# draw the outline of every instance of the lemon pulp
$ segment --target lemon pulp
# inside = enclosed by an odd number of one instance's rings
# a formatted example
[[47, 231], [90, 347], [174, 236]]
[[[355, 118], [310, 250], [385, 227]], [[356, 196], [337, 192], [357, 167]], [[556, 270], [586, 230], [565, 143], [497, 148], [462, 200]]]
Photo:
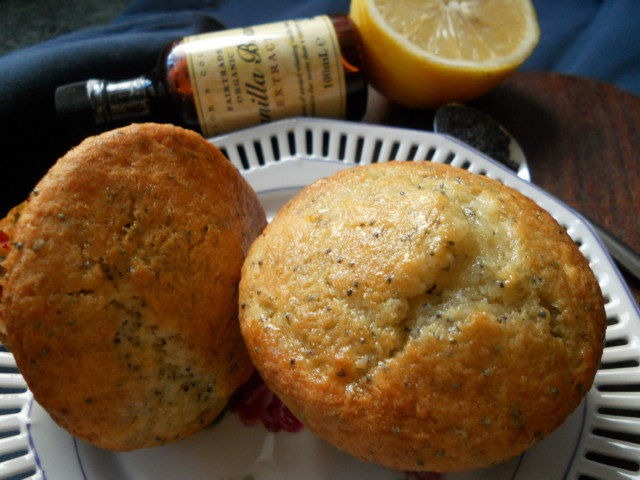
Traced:
[[534, 8], [529, 0], [351, 0], [351, 16], [360, 31], [371, 80], [378, 89], [392, 100], [408, 106], [425, 107], [434, 106], [452, 100], [468, 100], [488, 91], [503, 80], [528, 57], [538, 41], [539, 31]]

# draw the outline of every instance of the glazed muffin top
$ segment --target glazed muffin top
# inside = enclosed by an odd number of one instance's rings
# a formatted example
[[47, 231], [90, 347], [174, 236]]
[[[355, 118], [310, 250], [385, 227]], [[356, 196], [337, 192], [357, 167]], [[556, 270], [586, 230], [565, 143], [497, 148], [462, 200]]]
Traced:
[[342, 171], [303, 190], [281, 210], [252, 247], [244, 265], [240, 287], [240, 325], [253, 362], [273, 390], [310, 429], [341, 448], [361, 458], [398, 469], [465, 470], [504, 461], [539, 440], [563, 422], [590, 387], [601, 356], [606, 320], [599, 286], [582, 254], [561, 226], [531, 200], [496, 181], [454, 167], [426, 162], [390, 162]]
[[37, 401], [64, 427], [72, 433], [99, 446], [123, 451], [177, 440], [205, 426], [223, 409], [231, 392], [247, 379], [252, 370], [237, 324], [237, 290], [242, 262], [253, 238], [257, 236], [266, 223], [264, 213], [252, 189], [220, 151], [196, 133], [169, 125], [144, 124], [134, 125], [89, 138], [58, 161], [36, 187], [29, 200], [2, 221], [12, 240], [2, 281], [4, 314], [0, 330]]

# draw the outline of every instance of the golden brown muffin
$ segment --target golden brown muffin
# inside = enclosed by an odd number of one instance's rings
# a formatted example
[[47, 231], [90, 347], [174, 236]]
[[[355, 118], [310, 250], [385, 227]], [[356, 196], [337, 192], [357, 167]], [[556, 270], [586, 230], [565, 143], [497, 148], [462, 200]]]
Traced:
[[531, 200], [499, 182], [449, 166], [424, 162], [391, 162], [346, 170], [318, 181], [298, 194], [278, 214], [252, 246], [244, 264], [240, 286], [240, 319], [242, 332], [253, 361], [266, 382], [311, 431], [357, 457], [395, 469], [457, 471], [492, 465], [517, 455], [563, 423], [592, 384], [602, 351], [606, 321], [600, 289], [584, 257], [561, 226]]
[[128, 450], [175, 441], [193, 433], [210, 423], [223, 409], [231, 393], [253, 372], [237, 323], [237, 289], [242, 263], [251, 242], [265, 226], [265, 215], [254, 191], [220, 151], [196, 133], [169, 125], [143, 124], [118, 129], [86, 140], [61, 158], [40, 182], [17, 216], [7, 219], [12, 242], [5, 263], [6, 273], [2, 281], [4, 314], [0, 329], [37, 401], [69, 432], [98, 446], [116, 450]]

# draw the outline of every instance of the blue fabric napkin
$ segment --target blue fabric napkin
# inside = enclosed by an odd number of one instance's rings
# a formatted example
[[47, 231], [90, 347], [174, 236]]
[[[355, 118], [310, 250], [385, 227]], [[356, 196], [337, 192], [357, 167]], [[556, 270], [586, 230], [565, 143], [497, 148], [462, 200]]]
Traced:
[[[123, 14], [108, 26], [76, 32], [0, 57], [0, 132], [4, 153], [0, 165], [0, 210], [6, 210], [26, 197], [37, 181], [57, 159], [71, 146], [56, 120], [54, 101], [54, 89], [59, 85], [92, 77], [114, 79], [130, 77], [145, 73], [153, 68], [165, 44], [184, 36], [225, 27], [230, 28], [319, 14], [348, 12], [350, 0], [255, 0], [251, 2], [236, 0], [134, 0]], [[562, 72], [592, 78], [612, 84], [640, 95], [640, 0], [534, 0], [541, 29], [540, 44], [521, 68]]]

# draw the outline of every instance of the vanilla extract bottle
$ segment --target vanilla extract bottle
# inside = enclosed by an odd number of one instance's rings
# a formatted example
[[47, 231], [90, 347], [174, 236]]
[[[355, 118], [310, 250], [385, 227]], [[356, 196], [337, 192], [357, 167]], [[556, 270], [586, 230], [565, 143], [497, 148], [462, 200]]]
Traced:
[[61, 86], [56, 91], [56, 108], [60, 121], [77, 136], [84, 136], [133, 122], [152, 121], [172, 123], [196, 130], [209, 137], [247, 126], [293, 116], [309, 116], [357, 120], [364, 114], [367, 100], [367, 87], [363, 72], [362, 51], [358, 32], [347, 15], [331, 15], [215, 32], [186, 37], [169, 44], [164, 50], [154, 71], [140, 77], [116, 81], [93, 79]]

